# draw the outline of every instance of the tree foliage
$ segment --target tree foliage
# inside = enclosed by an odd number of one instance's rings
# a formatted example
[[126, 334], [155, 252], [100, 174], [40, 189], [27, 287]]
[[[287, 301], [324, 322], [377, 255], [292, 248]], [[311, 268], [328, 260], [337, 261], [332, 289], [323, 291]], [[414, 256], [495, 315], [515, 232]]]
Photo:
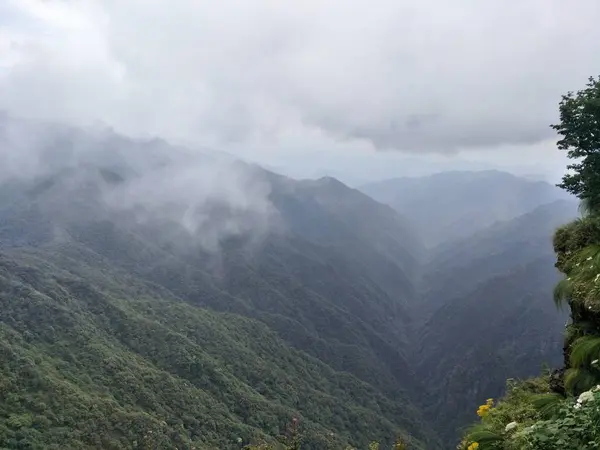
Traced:
[[560, 119], [559, 123], [551, 126], [561, 137], [557, 144], [559, 149], [567, 152], [567, 157], [576, 161], [567, 167], [574, 172], [565, 174], [559, 186], [581, 199], [588, 210], [598, 210], [600, 206], [600, 78], [590, 77], [585, 88], [576, 92], [569, 92], [563, 96], [559, 105]]
[[[396, 436], [406, 436], [412, 449], [422, 448], [419, 439], [428, 439], [412, 407], [388, 399], [371, 386], [346, 373], [337, 372], [316, 359], [289, 346], [262, 323], [232, 313], [219, 313], [192, 306], [166, 292], [91, 258], [71, 259], [56, 248], [48, 252], [42, 250], [12, 251], [12, 256], [0, 255], [0, 449], [118, 449], [237, 448], [257, 441], [280, 449], [278, 439], [293, 416], [302, 418], [303, 449], [343, 448], [350, 444], [364, 449], [375, 438], [389, 448]], [[409, 438], [407, 428], [418, 438]]]

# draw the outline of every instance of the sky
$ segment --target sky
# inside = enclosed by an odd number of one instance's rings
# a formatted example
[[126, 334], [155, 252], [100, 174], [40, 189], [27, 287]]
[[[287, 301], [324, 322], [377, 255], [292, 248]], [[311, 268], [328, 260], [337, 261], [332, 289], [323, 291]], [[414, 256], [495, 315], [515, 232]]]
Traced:
[[522, 174], [557, 179], [564, 170], [565, 158], [555, 147], [556, 137], [548, 125], [556, 122], [560, 95], [583, 87], [588, 77], [600, 73], [600, 3], [596, 0], [357, 0], [219, 0], [0, 0], [0, 108], [18, 116], [57, 120], [75, 124], [105, 124], [131, 136], [161, 136], [176, 143], [222, 150], [293, 176], [304, 177], [334, 175], [352, 184], [396, 176], [419, 175], [446, 169], [500, 168]]

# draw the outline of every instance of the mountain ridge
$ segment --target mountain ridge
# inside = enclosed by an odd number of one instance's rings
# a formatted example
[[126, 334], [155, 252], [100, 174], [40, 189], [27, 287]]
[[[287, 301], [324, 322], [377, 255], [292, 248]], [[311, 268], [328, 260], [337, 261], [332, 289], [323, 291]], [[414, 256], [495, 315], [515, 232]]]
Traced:
[[[488, 208], [464, 236], [452, 229], [471, 197], [451, 196], [491, 178], [515, 181], [495, 172], [468, 175], [465, 185], [442, 192], [453, 203], [434, 221], [440, 199], [424, 202], [420, 219], [409, 209], [402, 212], [328, 176], [315, 180], [295, 180], [243, 162], [180, 153], [163, 140], [134, 141], [120, 135], [79, 136], [69, 144], [66, 130], [57, 142], [64, 146], [29, 150], [58, 156], [50, 169], [0, 176], [0, 297], [4, 307], [0, 330], [9, 344], [4, 350], [41, 363], [26, 366], [42, 388], [34, 406], [26, 401], [37, 385], [20, 384], [14, 362], [0, 367], [12, 384], [0, 392], [9, 401], [11, 388], [23, 404], [0, 410], [0, 444], [12, 449], [31, 444], [43, 449], [44, 429], [56, 449], [70, 440], [74, 448], [127, 448], [132, 440], [146, 439], [146, 431], [158, 427], [167, 412], [175, 418], [163, 431], [157, 448], [168, 448], [169, 443], [235, 448], [236, 439], [273, 442], [294, 414], [302, 416], [308, 448], [342, 448], [347, 444], [365, 446], [374, 438], [389, 446], [399, 434], [417, 448], [446, 448], [456, 436], [456, 428], [468, 421], [467, 403], [485, 390], [502, 391], [498, 376], [491, 376], [478, 389], [468, 389], [473, 378], [485, 376], [478, 364], [492, 364], [488, 339], [476, 339], [477, 332], [497, 337], [503, 371], [511, 370], [510, 354], [517, 351], [511, 333], [524, 337], [523, 324], [535, 323], [534, 336], [545, 336], [558, 325], [548, 294], [556, 273], [541, 268], [552, 252], [546, 233], [573, 213], [571, 202], [555, 198], [544, 183], [540, 194], [526, 179], [498, 194], [498, 206], [479, 192]], [[68, 386], [63, 415], [49, 414], [47, 386]], [[523, 376], [539, 368], [535, 365], [557, 353], [555, 341], [544, 348], [524, 347], [530, 359]], [[423, 228], [416, 218], [445, 233], [446, 245], [426, 247], [418, 237]], [[92, 416], [105, 428], [95, 430], [86, 409], [92, 396], [102, 405], [102, 414]], [[111, 348], [117, 356], [116, 363], [94, 375], [94, 366], [110, 361]], [[62, 428], [75, 428], [81, 414], [86, 436]], [[152, 151], [151, 161], [137, 161], [147, 144]], [[518, 289], [527, 277], [540, 282], [522, 292]], [[415, 191], [415, 207], [433, 191]], [[523, 192], [513, 212], [510, 195]], [[77, 145], [85, 145], [85, 157], [78, 161]], [[196, 407], [177, 395], [201, 399]], [[489, 311], [496, 311], [490, 324], [481, 321]], [[38, 320], [44, 335], [30, 334]], [[135, 433], [128, 433], [118, 421], [131, 424]], [[138, 385], [134, 385], [136, 370], [144, 374]], [[466, 341], [456, 330], [471, 330]], [[153, 382], [166, 392], [152, 392]], [[459, 408], [449, 405], [462, 395]], [[447, 175], [451, 185], [457, 173]], [[45, 379], [42, 367], [53, 375]]]
[[420, 232], [421, 238], [430, 249], [444, 242], [468, 237], [498, 221], [509, 220], [529, 211], [537, 206], [559, 199], [568, 199], [569, 196], [556, 187], [542, 181], [532, 181], [509, 173], [495, 170], [464, 172], [456, 171], [440, 173], [421, 178], [402, 178], [387, 180], [362, 186], [361, 190], [377, 200], [388, 204], [411, 220], [412, 227]]

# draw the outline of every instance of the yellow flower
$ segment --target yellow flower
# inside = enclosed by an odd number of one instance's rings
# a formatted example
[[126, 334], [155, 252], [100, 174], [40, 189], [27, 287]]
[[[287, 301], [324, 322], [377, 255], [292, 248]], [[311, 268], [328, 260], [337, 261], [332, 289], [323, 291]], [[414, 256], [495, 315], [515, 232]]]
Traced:
[[481, 405], [477, 411], [477, 415], [481, 417], [484, 417], [488, 414], [491, 407], [487, 404], [483, 405]]
[[479, 448], [479, 444], [476, 442], [474, 442], [470, 445], [469, 446], [467, 450], [477, 450]]
[[489, 398], [491, 399], [487, 399], [485, 404], [481, 405], [477, 411], [478, 416], [482, 417], [486, 417], [493, 405], [493, 399]]

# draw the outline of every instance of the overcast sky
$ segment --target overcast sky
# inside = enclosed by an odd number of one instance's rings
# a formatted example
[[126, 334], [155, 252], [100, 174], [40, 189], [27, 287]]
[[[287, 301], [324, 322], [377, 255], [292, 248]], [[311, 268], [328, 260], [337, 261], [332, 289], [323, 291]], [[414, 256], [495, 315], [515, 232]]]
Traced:
[[548, 124], [555, 122], [560, 94], [583, 87], [588, 76], [600, 73], [600, 2], [596, 0], [395, 0], [97, 0], [0, 0], [0, 107], [17, 115], [56, 119], [77, 123], [104, 122], [125, 133], [160, 135], [176, 141], [226, 150], [296, 175], [336, 172], [350, 180], [431, 171], [438, 167], [472, 167], [492, 164], [527, 173], [532, 171], [556, 177], [565, 165]]

